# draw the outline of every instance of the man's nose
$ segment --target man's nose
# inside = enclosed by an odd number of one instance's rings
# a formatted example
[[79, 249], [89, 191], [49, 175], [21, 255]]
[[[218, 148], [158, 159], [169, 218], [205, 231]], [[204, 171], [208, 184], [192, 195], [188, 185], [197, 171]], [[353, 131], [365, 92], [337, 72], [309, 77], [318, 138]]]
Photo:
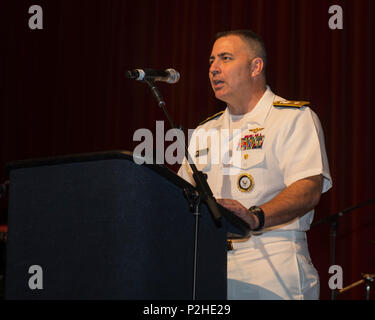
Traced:
[[214, 76], [220, 73], [220, 69], [217, 63], [216, 62], [212, 62], [211, 66], [210, 64], [209, 73], [213, 76]]

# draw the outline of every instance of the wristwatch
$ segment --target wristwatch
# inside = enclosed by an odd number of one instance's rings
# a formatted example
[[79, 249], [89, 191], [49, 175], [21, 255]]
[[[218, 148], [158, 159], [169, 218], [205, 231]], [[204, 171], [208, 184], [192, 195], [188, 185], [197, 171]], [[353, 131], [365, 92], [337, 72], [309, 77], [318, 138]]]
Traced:
[[251, 213], [257, 216], [259, 221], [259, 226], [255, 229], [252, 231], [259, 231], [263, 228], [264, 224], [264, 213], [262, 209], [259, 207], [257, 206], [253, 206], [249, 208], [250, 213]]

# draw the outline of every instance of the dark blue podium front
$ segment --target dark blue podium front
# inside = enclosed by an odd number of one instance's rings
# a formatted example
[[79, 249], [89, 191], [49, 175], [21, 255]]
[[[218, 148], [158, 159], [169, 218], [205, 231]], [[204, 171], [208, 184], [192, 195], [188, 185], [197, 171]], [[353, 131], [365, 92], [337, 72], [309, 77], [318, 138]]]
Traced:
[[[193, 270], [194, 219], [183, 193], [183, 188], [191, 186], [165, 167], [156, 165], [136, 165], [130, 152], [107, 152], [45, 159], [15, 162], [9, 165], [10, 175], [7, 261], [5, 292], [7, 299], [188, 299], [192, 299]], [[199, 228], [199, 241], [196, 295], [198, 299], [226, 299], [226, 234], [232, 225], [225, 219], [222, 228], [216, 227], [206, 206], [202, 204]], [[28, 272], [31, 266], [39, 266], [42, 271], [43, 289], [31, 289], [29, 281], [34, 274]]]

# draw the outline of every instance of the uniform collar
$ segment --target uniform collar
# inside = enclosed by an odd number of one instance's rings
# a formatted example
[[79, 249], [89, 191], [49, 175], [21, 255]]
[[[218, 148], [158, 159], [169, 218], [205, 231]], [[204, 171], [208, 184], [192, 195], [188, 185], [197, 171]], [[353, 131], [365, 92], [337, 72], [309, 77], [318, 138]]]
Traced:
[[[269, 86], [267, 84], [266, 90], [261, 98], [256, 105], [252, 111], [244, 115], [244, 119], [250, 123], [254, 123], [258, 124], [262, 126], [263, 125], [268, 114], [273, 104], [276, 95], [272, 92]], [[228, 107], [227, 107], [222, 115], [219, 119], [217, 125], [221, 127], [223, 126], [226, 127], [228, 122], [230, 115]]]

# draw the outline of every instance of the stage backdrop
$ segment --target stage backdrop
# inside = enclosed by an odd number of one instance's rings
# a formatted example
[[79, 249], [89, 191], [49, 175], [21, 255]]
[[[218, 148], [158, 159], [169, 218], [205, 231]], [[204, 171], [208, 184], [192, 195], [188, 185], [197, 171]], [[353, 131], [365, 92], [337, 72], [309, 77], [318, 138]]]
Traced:
[[[334, 184], [332, 190], [322, 196], [322, 200], [316, 209], [316, 221], [375, 196], [374, 107], [374, 77], [375, 1], [362, 1], [214, 0], [129, 1], [123, 0], [79, 1], [63, 0], [37, 1], [7, 0], [1, 3], [0, 34], [0, 181], [7, 179], [2, 170], [7, 162], [30, 158], [119, 149], [133, 150], [138, 143], [133, 141], [133, 133], [140, 128], [147, 128], [155, 132], [156, 120], [165, 120], [162, 112], [156, 105], [148, 88], [142, 83], [125, 79], [123, 71], [135, 68], [174, 68], [181, 73], [181, 80], [173, 85], [161, 83], [160, 87], [173, 119], [187, 130], [194, 127], [206, 117], [223, 109], [225, 105], [214, 98], [208, 80], [208, 61], [215, 32], [231, 29], [250, 28], [263, 37], [268, 53], [267, 82], [278, 95], [294, 100], [303, 99], [311, 101], [311, 107], [320, 117], [325, 133], [327, 150]], [[352, 212], [339, 219], [336, 263], [343, 268], [344, 287], [362, 278], [360, 273], [375, 273], [375, 207], [372, 205]], [[313, 261], [321, 275], [321, 298], [329, 299], [328, 279], [330, 275], [329, 226], [325, 224], [308, 231], [309, 244]], [[328, 22], [332, 14], [328, 13], [330, 5], [339, 5], [343, 12], [343, 29], [330, 30]], [[39, 5], [43, 11], [43, 29], [29, 29], [29, 19], [34, 15], [28, 12], [31, 5]], [[363, 285], [344, 293], [339, 299], [364, 299]], [[2, 225], [7, 221], [6, 200], [0, 200]]]

